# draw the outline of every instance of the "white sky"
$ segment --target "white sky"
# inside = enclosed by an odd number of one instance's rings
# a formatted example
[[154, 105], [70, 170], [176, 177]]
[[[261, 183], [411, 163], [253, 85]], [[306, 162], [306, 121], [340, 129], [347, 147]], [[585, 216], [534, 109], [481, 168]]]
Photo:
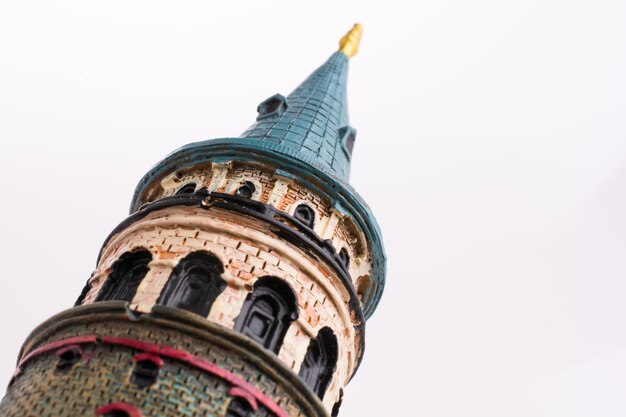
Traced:
[[356, 20], [366, 28], [359, 55], [352, 60], [349, 89], [351, 122], [359, 131], [353, 162], [352, 183], [369, 202], [382, 227], [389, 259], [388, 284], [379, 309], [368, 323], [365, 361], [347, 390], [341, 417], [421, 416], [436, 417], [625, 416], [626, 407], [626, 1], [578, 0], [370, 2], [372, 1], [251, 2], [7, 1], [0, 4], [0, 184], [2, 224], [0, 246], [0, 376], [8, 382], [18, 350], [30, 330], [53, 314], [72, 305], [95, 264], [97, 253], [107, 234], [125, 218], [134, 186], [149, 168], [175, 148], [194, 140], [237, 135], [253, 122], [257, 103], [277, 92], [287, 94], [334, 51], [338, 40]]

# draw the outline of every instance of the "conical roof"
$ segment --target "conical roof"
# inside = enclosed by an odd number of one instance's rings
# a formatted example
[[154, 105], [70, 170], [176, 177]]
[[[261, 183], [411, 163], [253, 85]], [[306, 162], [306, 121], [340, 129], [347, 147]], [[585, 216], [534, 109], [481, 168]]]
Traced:
[[351, 152], [355, 137], [355, 131], [349, 125], [348, 119], [346, 90], [348, 67], [348, 58], [343, 52], [337, 51], [286, 98], [280, 95], [276, 95], [261, 103], [258, 108], [259, 114], [257, 122], [240, 136], [274, 144], [274, 149], [283, 147], [285, 152], [306, 162], [314, 164], [329, 174], [344, 181], [348, 180], [349, 176]]
[[340, 49], [334, 54], [287, 97], [277, 94], [262, 102], [258, 107], [258, 120], [239, 137], [214, 139], [191, 143], [173, 152], [149, 171], [138, 184], [131, 205], [131, 213], [139, 210], [144, 192], [155, 179], [161, 178], [175, 170], [181, 170], [208, 162], [221, 163], [234, 160], [259, 162], [276, 167], [280, 175], [297, 178], [302, 182], [322, 192], [331, 199], [336, 210], [351, 217], [363, 232], [371, 248], [372, 266], [370, 273], [371, 288], [362, 309], [366, 319], [372, 314], [381, 297], [385, 282], [386, 260], [381, 234], [377, 223], [367, 204], [349, 184], [350, 163], [356, 132], [348, 123], [346, 92], [349, 58], [356, 54], [362, 29], [358, 24], [340, 40]]

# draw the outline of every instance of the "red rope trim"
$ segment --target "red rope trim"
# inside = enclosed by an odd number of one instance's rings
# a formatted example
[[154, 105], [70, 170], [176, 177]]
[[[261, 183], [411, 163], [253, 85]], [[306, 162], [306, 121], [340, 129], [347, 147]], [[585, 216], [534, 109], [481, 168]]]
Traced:
[[[218, 377], [239, 388], [241, 394], [246, 393], [253, 398], [278, 417], [290, 417], [284, 410], [264, 394], [260, 390], [243, 379], [220, 367], [208, 360], [181, 350], [176, 349], [166, 345], [162, 345], [143, 342], [135, 339], [107, 336], [101, 338], [94, 335], [74, 337], [44, 345], [32, 351], [21, 360], [14, 375], [16, 377], [25, 363], [35, 357], [47, 352], [71, 345], [92, 343], [96, 344], [100, 343], [123, 346], [143, 351], [144, 352], [161, 357], [165, 357], [183, 362]], [[142, 417], [140, 416], [131, 416], [132, 417]]]

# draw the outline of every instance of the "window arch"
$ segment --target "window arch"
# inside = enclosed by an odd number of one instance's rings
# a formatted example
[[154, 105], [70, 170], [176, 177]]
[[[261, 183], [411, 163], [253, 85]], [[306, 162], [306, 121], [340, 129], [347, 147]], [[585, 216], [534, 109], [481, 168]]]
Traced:
[[183, 258], [173, 270], [157, 301], [158, 304], [186, 310], [206, 317], [213, 303], [217, 297], [226, 287], [226, 283], [220, 276], [224, 271], [222, 264], [215, 256], [203, 251], [198, 251], [190, 254]]
[[298, 316], [298, 308], [296, 296], [288, 283], [278, 278], [272, 277], [262, 277], [255, 283], [253, 291], [249, 293], [244, 302], [240, 313], [236, 320], [234, 328], [238, 331], [254, 340], [268, 349], [276, 353], [280, 350], [284, 337], [290, 325]]
[[226, 413], [225, 417], [250, 417], [254, 412], [254, 410], [247, 400], [243, 398], [237, 397], [231, 400]]
[[318, 397], [323, 398], [325, 392], [336, 368], [338, 353], [338, 346], [336, 337], [330, 328], [324, 327], [319, 332], [316, 338], [311, 340], [299, 372], [300, 377]]
[[151, 253], [145, 249], [141, 249], [137, 251], [124, 253], [111, 267], [111, 271], [107, 277], [97, 297], [96, 301], [120, 300], [125, 301], [132, 301], [141, 282], [149, 270], [149, 264], [152, 259]]
[[256, 191], [256, 187], [255, 184], [250, 181], [245, 181], [244, 183], [243, 181], [235, 191], [235, 195], [240, 197], [249, 199], [252, 198]]
[[349, 268], [350, 262], [350, 256], [346, 248], [344, 246], [339, 252], [339, 254], [338, 255], [341, 262], [346, 268], [346, 269]]
[[315, 213], [313, 209], [307, 205], [303, 203], [303, 204], [298, 205], [294, 211], [293, 216], [301, 222], [310, 228], [313, 228], [315, 221]]
[[175, 195], [193, 194], [196, 190], [197, 186], [195, 182], [190, 182], [184, 185], [176, 191]]

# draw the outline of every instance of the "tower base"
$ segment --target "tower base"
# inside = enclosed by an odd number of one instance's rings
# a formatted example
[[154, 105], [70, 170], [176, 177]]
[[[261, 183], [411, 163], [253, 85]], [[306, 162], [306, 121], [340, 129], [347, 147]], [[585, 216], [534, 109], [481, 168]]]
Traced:
[[186, 416], [190, 417], [227, 416], [235, 399], [254, 410], [253, 416], [302, 417], [322, 417], [327, 415], [321, 402], [300, 379], [272, 354], [240, 334], [184, 311], [156, 306], [150, 314], [138, 314], [128, 309], [124, 302], [106, 302], [69, 309], [44, 322], [29, 336], [22, 349], [17, 370], [0, 405], [0, 414], [4, 417], [55, 417], [111, 415], [146, 416]]

